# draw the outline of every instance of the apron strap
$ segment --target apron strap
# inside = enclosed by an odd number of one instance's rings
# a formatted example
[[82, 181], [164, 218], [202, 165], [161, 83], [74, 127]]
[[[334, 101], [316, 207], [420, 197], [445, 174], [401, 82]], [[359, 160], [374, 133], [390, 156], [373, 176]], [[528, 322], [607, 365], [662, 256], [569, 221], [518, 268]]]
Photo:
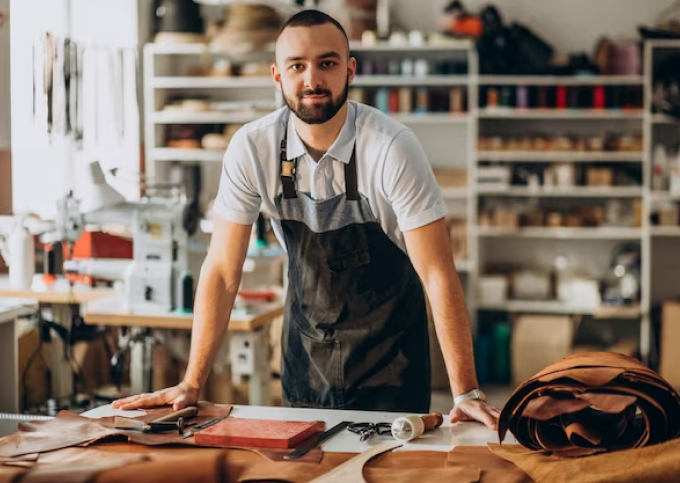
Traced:
[[356, 149], [356, 144], [354, 144], [353, 151], [350, 160], [345, 166], [346, 198], [350, 200], [360, 200], [359, 196], [357, 178], [357, 174], [355, 157]]
[[281, 143], [280, 155], [281, 173], [281, 179], [284, 198], [297, 198], [297, 195], [295, 187], [296, 171], [296, 167], [297, 159], [291, 160], [292, 161], [287, 160], [286, 148], [287, 142], [287, 135], [285, 135]]

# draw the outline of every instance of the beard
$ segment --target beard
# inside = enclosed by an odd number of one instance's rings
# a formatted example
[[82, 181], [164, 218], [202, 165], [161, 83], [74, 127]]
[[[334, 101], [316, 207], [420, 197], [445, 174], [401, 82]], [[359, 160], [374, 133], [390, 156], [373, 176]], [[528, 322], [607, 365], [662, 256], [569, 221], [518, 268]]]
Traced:
[[[331, 92], [328, 90], [320, 88], [303, 90], [298, 92], [294, 99], [288, 97], [283, 90], [283, 86], [280, 86], [284, 101], [288, 108], [302, 121], [307, 124], [322, 124], [333, 118], [345, 103], [348, 96], [348, 82], [347, 80], [345, 86], [337, 99], [333, 99]], [[307, 95], [324, 95], [328, 96], [328, 100], [321, 102], [304, 103], [301, 98]]]

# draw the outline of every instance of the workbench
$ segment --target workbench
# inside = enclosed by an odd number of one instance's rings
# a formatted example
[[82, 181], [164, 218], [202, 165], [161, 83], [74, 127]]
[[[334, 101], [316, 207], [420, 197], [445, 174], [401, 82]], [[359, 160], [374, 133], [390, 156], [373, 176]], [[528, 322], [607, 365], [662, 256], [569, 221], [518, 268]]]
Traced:
[[[110, 479], [97, 477], [94, 481], [148, 481], [150, 471], [155, 481], [239, 481], [244, 468], [262, 467], [282, 470], [296, 464], [303, 465], [304, 471], [300, 481], [309, 481], [322, 472], [347, 460], [356, 454], [378, 445], [395, 442], [390, 435], [374, 436], [361, 443], [357, 434], [344, 430], [322, 444], [323, 458], [321, 463], [272, 462], [246, 451], [222, 450], [214, 448], [183, 447], [179, 446], [153, 447], [121, 442], [98, 443], [87, 448], [73, 448], [74, 452], [98, 451], [107, 454], [149, 455], [153, 462], [131, 464], [129, 469], [111, 470], [111, 475], [120, 470], [118, 478]], [[405, 443], [394, 451], [404, 455], [405, 459], [397, 461], [378, 458], [368, 465], [373, 468], [411, 468], [412, 464], [427, 462], [433, 466], [422, 470], [422, 481], [434, 481], [427, 471], [432, 468], [433, 473], [446, 466], [448, 452], [457, 446], [471, 446], [484, 447], [488, 442], [498, 442], [497, 433], [478, 423], [459, 423], [451, 425], [445, 416], [444, 424], [439, 428], [424, 434], [421, 438]], [[364, 422], [391, 422], [398, 417], [407, 414], [370, 411], [349, 411], [247, 406], [234, 406], [230, 417], [275, 420], [300, 421], [325, 421], [327, 430], [341, 421]], [[213, 464], [212, 458], [218, 456], [221, 450], [223, 455], [221, 461], [223, 469], [220, 476], [198, 478], [197, 467], [207, 467]], [[115, 414], [109, 405], [82, 414], [83, 416], [98, 417], [111, 416]], [[163, 471], [164, 466], [172, 465], [171, 477], [152, 472]], [[0, 466], [0, 482], [3, 481], [3, 471], [12, 471]], [[510, 435], [504, 442], [516, 443]], [[282, 481], [290, 481], [281, 473]], [[208, 468], [219, 475], [219, 471]]]
[[[112, 289], [104, 288], [92, 288], [85, 286], [70, 287], [64, 279], [59, 279], [57, 283], [48, 285], [40, 283], [40, 275], [36, 275], [32, 289], [15, 289], [11, 287], [7, 276], [0, 277], [0, 299], [24, 299], [28, 304], [37, 305], [41, 308], [48, 308], [51, 313], [52, 321], [69, 331], [71, 330], [73, 318], [80, 314], [80, 305], [86, 302], [114, 296], [117, 292]], [[67, 353], [64, 349], [64, 342], [57, 333], [52, 332], [51, 342], [52, 346], [52, 358], [50, 366], [51, 376], [51, 393], [56, 402], [58, 407], [69, 407], [73, 391], [73, 377], [71, 365]]]
[[24, 299], [6, 299], [0, 298], [0, 385], [3, 389], [0, 393], [0, 412], [8, 412], [15, 413], [19, 411], [19, 385], [18, 362], [18, 319], [32, 313], [37, 309], [36, 305]]
[[[283, 304], [279, 301], [254, 305], [246, 309], [235, 308], [232, 312], [228, 328], [229, 348], [232, 376], [235, 379], [243, 375], [249, 376], [249, 403], [257, 405], [271, 405], [270, 383], [271, 375], [269, 364], [268, 333], [266, 329], [273, 320], [283, 314]], [[126, 309], [123, 299], [115, 298], [93, 301], [84, 306], [83, 317], [86, 324], [133, 328], [138, 330], [157, 329], [174, 329], [191, 330], [193, 322], [193, 314], [155, 311], [134, 312]], [[142, 336], [132, 348], [131, 357], [131, 393], [136, 394], [151, 391], [151, 352], [152, 338]]]

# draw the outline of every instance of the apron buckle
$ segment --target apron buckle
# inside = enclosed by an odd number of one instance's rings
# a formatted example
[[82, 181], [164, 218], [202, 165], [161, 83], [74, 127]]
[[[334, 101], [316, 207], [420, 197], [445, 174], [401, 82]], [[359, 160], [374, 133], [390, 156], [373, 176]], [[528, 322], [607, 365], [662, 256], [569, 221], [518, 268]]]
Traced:
[[287, 161], [282, 161], [281, 166], [281, 176], [292, 178], [295, 178], [296, 169], [295, 166], [295, 162], [293, 161], [289, 161], [285, 160]]

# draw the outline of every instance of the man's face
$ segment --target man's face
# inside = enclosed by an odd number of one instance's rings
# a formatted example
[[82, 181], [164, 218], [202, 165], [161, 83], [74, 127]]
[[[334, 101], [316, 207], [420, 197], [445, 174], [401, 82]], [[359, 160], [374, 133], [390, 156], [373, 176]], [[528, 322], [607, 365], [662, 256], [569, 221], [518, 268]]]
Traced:
[[277, 42], [276, 55], [276, 64], [272, 66], [272, 75], [280, 90], [287, 105], [299, 119], [308, 124], [321, 124], [333, 118], [346, 102], [349, 85], [354, 77], [356, 63], [353, 58], [348, 59], [347, 43], [341, 31], [331, 23], [307, 27], [288, 27], [281, 34]]

